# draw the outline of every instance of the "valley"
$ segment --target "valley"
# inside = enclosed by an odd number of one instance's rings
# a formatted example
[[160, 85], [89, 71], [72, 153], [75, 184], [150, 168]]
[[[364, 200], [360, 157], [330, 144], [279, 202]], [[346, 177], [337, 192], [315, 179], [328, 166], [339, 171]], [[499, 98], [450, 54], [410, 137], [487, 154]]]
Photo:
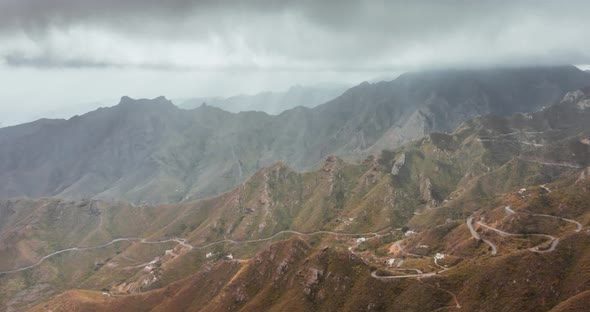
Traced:
[[[45, 199], [13, 199], [0, 201], [0, 300], [4, 310], [108, 311], [112, 310], [175, 311], [255, 310], [262, 307], [335, 310], [380, 309], [397, 306], [416, 311], [453, 310], [470, 311], [494, 311], [498, 304], [520, 310], [535, 304], [548, 312], [584, 291], [587, 287], [590, 248], [589, 165], [588, 123], [590, 111], [577, 107], [587, 96], [579, 91], [555, 105], [530, 114], [515, 114], [509, 117], [483, 116], [469, 120], [451, 134], [435, 133], [355, 164], [330, 155], [316, 171], [298, 172], [281, 162], [260, 170], [233, 190], [208, 199], [157, 205], [137, 205], [122, 201]], [[428, 298], [428, 305], [421, 305], [417, 298]], [[521, 292], [534, 292], [535, 296], [521, 296]], [[507, 145], [504, 138], [511, 138], [515, 144]], [[359, 295], [352, 297], [343, 295], [352, 291]]]
[[590, 41], [584, 39], [590, 24], [590, 1], [554, 1], [290, 1], [0, 0], [0, 219], [0, 312], [449, 312], [590, 312]]

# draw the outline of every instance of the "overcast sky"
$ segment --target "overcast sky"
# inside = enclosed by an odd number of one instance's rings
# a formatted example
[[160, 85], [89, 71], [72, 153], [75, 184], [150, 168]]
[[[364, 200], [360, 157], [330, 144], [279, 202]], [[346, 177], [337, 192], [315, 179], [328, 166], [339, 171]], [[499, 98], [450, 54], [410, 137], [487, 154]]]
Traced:
[[354, 84], [377, 77], [393, 77], [403, 71], [445, 67], [552, 64], [590, 64], [590, 42], [587, 38], [590, 27], [590, 1], [467, 1], [346, 1], [280, 1], [103, 0], [0, 0], [0, 123], [7, 125], [43, 116], [53, 117], [74, 112], [80, 113], [101, 105], [114, 105], [120, 96], [184, 98], [194, 96], [230, 95], [268, 90], [283, 90], [294, 84], [312, 85], [325, 82]]

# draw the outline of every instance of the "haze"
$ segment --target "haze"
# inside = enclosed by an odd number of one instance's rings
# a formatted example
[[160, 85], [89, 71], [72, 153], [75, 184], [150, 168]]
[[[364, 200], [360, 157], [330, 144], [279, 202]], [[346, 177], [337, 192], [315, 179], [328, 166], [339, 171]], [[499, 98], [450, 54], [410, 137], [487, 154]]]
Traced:
[[174, 1], [4, 0], [0, 5], [0, 82], [3, 87], [0, 97], [0, 124], [6, 126], [43, 117], [66, 117], [106, 105], [114, 105], [122, 95], [151, 98], [162, 95], [172, 99], [199, 96], [250, 94], [265, 90], [283, 90], [294, 84], [313, 85], [323, 83], [354, 84], [379, 77], [392, 78], [405, 71], [427, 68], [520, 65], [577, 64], [584, 69], [589, 63], [590, 43], [585, 39], [590, 5], [585, 1], [552, 2], [548, 1], [507, 1], [501, 3], [476, 1], [425, 1], [410, 4], [400, 1], [267, 1]]

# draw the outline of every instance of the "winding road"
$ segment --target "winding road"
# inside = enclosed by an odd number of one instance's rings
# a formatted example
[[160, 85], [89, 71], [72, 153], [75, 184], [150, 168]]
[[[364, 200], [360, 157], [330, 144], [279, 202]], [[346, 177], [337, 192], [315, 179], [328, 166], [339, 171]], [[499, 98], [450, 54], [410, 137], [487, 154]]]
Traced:
[[482, 240], [492, 248], [491, 255], [496, 255], [497, 253], [497, 248], [495, 244], [494, 244], [490, 241], [485, 239], [481, 239], [481, 238], [478, 233], [474, 230], [472, 223], [473, 221], [473, 217], [469, 217], [466, 222], [469, 229], [473, 238], [474, 238], [477, 240]]
[[576, 229], [575, 232], [580, 232], [582, 229], [582, 224], [579, 222], [574, 220], [550, 215], [542, 214], [530, 214], [533, 216], [543, 217], [547, 217], [561, 220], [572, 223], [576, 225]]
[[[435, 265], [441, 268], [441, 270], [427, 273], [423, 273], [421, 270], [410, 268], [398, 269], [393, 269], [396, 271], [415, 271], [417, 274], [400, 275], [382, 276], [377, 275], [377, 270], [371, 272], [371, 277], [381, 280], [397, 279], [412, 278], [417, 278], [430, 277], [444, 272], [450, 269], [442, 266], [438, 264], [436, 256], [434, 260]], [[399, 242], [395, 242], [403, 253], [403, 250], [399, 244]], [[422, 258], [424, 256], [418, 256]], [[397, 267], [399, 268], [399, 263]]]
[[379, 237], [384, 236], [389, 234], [378, 234], [379, 232], [383, 232], [389, 229], [389, 227], [382, 230], [376, 232], [364, 233], [341, 233], [329, 231], [318, 231], [310, 233], [304, 233], [296, 231], [290, 230], [286, 230], [278, 232], [270, 237], [259, 239], [247, 240], [241, 241], [237, 241], [229, 239], [213, 242], [205, 245], [199, 246], [192, 246], [196, 249], [202, 249], [210, 247], [217, 244], [226, 243], [236, 244], [251, 243], [261, 242], [271, 240], [281, 235], [286, 234], [293, 234], [299, 236], [312, 236], [324, 234], [339, 236], [347, 236], [351, 237], [358, 236], [370, 236]]
[[17, 269], [6, 271], [0, 271], [0, 274], [5, 274], [14, 273], [30, 269], [39, 265], [44, 261], [56, 255], [68, 252], [75, 251], [83, 251], [95, 249], [103, 248], [118, 242], [127, 241], [131, 242], [140, 240], [137, 238], [119, 238], [113, 240], [110, 242], [101, 245], [90, 247], [75, 247], [59, 250], [47, 255], [43, 257], [35, 263], [31, 265]]
[[107, 247], [118, 242], [126, 241], [131, 242], [138, 242], [142, 244], [159, 244], [171, 242], [175, 242], [190, 249], [204, 249], [217, 244], [226, 243], [236, 244], [261, 242], [271, 240], [283, 234], [292, 234], [300, 236], [311, 236], [324, 234], [342, 236], [366, 236], [381, 237], [390, 234], [380, 234], [378, 233], [391, 229], [388, 227], [377, 232], [363, 233], [341, 233], [329, 231], [318, 231], [310, 233], [303, 233], [296, 231], [289, 230], [281, 231], [269, 237], [260, 239], [240, 241], [230, 240], [222, 240], [200, 246], [195, 246], [188, 244], [184, 238], [174, 238], [157, 241], [149, 241], [144, 238], [118, 238], [101, 245], [89, 247], [73, 247], [56, 251], [43, 257], [31, 265], [16, 269], [4, 271], [0, 271], [0, 274], [7, 274], [21, 272], [38, 266], [46, 260], [57, 255], [68, 252], [81, 251], [85, 251]]
[[424, 256], [419, 255], [410, 253], [405, 250], [401, 245], [401, 239], [400, 241], [396, 241], [395, 243], [399, 250], [403, 252], [401, 253], [407, 254], [407, 255], [416, 257], [420, 258], [424, 258]]
[[147, 244], [157, 244], [171, 242], [177, 242], [177, 243], [186, 247], [190, 249], [193, 249], [194, 247], [186, 242], [186, 240], [181, 238], [171, 238], [173, 239], [169, 239], [160, 241], [148, 241], [144, 239], [142, 239], [141, 238], [140, 243]]
[[[579, 232], [581, 231], [583, 227], [581, 223], [575, 220], [565, 218], [551, 215], [544, 214], [532, 213], [531, 216], [544, 217], [545, 217], [562, 220], [576, 225], [576, 229], [575, 232]], [[506, 206], [504, 211], [508, 214], [514, 214], [518, 213], [513, 210], [512, 210], [510, 206]], [[540, 186], [545, 189], [550, 193], [552, 191], [544, 185]]]
[[535, 247], [529, 248], [530, 251], [540, 253], [550, 252], [554, 250], [557, 246], [559, 242], [559, 238], [546, 234], [540, 234], [536, 233], [528, 234], [521, 234], [509, 233], [492, 227], [481, 222], [478, 222], [479, 225], [483, 227], [487, 228], [498, 233], [502, 236], [504, 237], [513, 236], [539, 236], [547, 238], [551, 240], [552, 242], [550, 246], [547, 250], [541, 250], [540, 251], [538, 247]]
[[[533, 247], [528, 250], [538, 253], [545, 253], [550, 252], [555, 250], [560, 241], [558, 237], [553, 236], [546, 234], [535, 234], [537, 233], [529, 234], [517, 234], [505, 232], [487, 225], [486, 225], [481, 222], [477, 223], [482, 226], [492, 230], [498, 233], [503, 236], [525, 236], [529, 235], [536, 236], [541, 236], [552, 240], [551, 244], [549, 248], [545, 250], [539, 250], [538, 246]], [[534, 213], [530, 216], [542, 217], [546, 217], [565, 221], [576, 225], [575, 232], [580, 232], [583, 227], [581, 223], [575, 220], [560, 217], [551, 215]], [[516, 214], [517, 212], [513, 210], [510, 206], [506, 206], [504, 211], [508, 214]], [[544, 185], [540, 186], [549, 192], [552, 191]]]

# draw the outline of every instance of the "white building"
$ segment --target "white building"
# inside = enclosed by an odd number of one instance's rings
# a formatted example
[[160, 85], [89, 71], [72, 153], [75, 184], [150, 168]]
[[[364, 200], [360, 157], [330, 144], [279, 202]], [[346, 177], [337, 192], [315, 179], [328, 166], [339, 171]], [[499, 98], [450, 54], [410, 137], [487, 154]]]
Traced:
[[409, 230], [403, 234], [407, 237], [412, 236], [410, 235], [416, 234], [416, 232]]

